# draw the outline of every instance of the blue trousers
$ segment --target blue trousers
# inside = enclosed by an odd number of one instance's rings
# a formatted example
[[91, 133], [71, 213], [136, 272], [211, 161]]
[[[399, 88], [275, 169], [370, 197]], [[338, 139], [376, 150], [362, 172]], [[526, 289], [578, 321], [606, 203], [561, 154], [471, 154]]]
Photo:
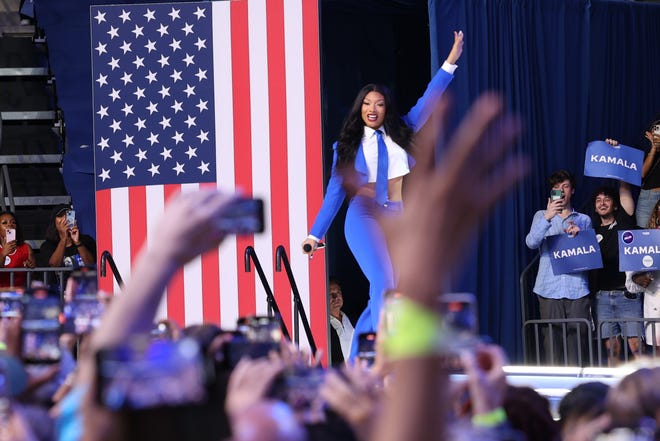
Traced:
[[361, 333], [376, 332], [385, 291], [395, 287], [395, 283], [391, 259], [388, 252], [384, 235], [374, 215], [385, 215], [399, 213], [402, 209], [402, 202], [388, 202], [383, 206], [379, 205], [371, 198], [365, 196], [357, 195], [351, 199], [346, 215], [345, 226], [345, 236], [347, 243], [366, 278], [369, 282], [369, 300], [367, 306], [360, 316], [356, 324], [350, 354], [350, 360], [354, 359], [358, 352], [358, 337]]

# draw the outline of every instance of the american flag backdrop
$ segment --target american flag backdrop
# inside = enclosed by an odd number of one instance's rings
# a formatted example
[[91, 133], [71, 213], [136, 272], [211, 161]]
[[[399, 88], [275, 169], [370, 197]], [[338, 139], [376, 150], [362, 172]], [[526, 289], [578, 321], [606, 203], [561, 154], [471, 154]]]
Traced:
[[[230, 1], [96, 6], [91, 7], [94, 127], [98, 250], [110, 250], [124, 279], [130, 278], [130, 266], [143, 244], [159, 239], [150, 235], [150, 226], [159, 218], [168, 199], [178, 192], [193, 191], [208, 186], [231, 190], [239, 187], [247, 194], [265, 199], [266, 231], [261, 235], [228, 238], [219, 248], [191, 262], [175, 275], [162, 302], [159, 316], [172, 318], [181, 324], [213, 322], [232, 329], [238, 316], [267, 313], [265, 293], [254, 270], [245, 273], [244, 257], [246, 246], [254, 245], [288, 328], [292, 329], [291, 289], [285, 272], [275, 272], [275, 248], [281, 244], [286, 248], [317, 345], [326, 348], [327, 326], [325, 291], [325, 261], [321, 252], [311, 262], [300, 251], [300, 243], [305, 237], [322, 200], [322, 172], [318, 20], [318, 0], [234, 0]], [[102, 290], [118, 292], [119, 288], [108, 278], [100, 280]], [[301, 346], [307, 343], [301, 331]]]

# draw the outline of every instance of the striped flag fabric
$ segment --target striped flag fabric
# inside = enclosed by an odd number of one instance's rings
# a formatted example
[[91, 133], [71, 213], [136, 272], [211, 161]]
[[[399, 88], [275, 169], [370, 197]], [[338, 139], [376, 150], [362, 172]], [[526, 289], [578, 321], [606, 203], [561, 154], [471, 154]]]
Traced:
[[[322, 170], [318, 20], [317, 0], [234, 0], [228, 1], [91, 6], [94, 133], [98, 250], [110, 250], [124, 280], [130, 278], [131, 265], [142, 246], [159, 238], [151, 235], [151, 226], [160, 218], [167, 200], [175, 194], [210, 187], [231, 191], [237, 189], [265, 201], [266, 231], [259, 235], [228, 238], [219, 248], [195, 259], [175, 275], [166, 290], [158, 317], [168, 317], [183, 325], [212, 321], [232, 330], [238, 317], [250, 314], [266, 315], [267, 307], [265, 292], [254, 269], [245, 272], [245, 249], [253, 245], [289, 330], [293, 324], [291, 288], [285, 272], [275, 272], [275, 248], [281, 244], [286, 248], [317, 346], [327, 347], [327, 317], [325, 287], [325, 261], [321, 252], [309, 261], [299, 248], [322, 201]], [[113, 293], [120, 290], [108, 277], [100, 281], [100, 288]], [[301, 347], [308, 344], [301, 332]]]

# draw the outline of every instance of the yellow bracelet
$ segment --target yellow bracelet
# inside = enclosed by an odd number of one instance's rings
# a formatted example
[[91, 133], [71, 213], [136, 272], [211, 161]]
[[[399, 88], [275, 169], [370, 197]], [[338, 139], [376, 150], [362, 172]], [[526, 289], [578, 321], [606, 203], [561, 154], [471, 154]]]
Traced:
[[394, 317], [395, 327], [387, 337], [384, 343], [384, 349], [387, 357], [392, 360], [427, 356], [439, 352], [443, 345], [442, 321], [439, 315], [435, 312], [406, 297], [399, 297], [391, 307], [391, 313]]
[[502, 407], [498, 407], [490, 412], [483, 414], [477, 414], [472, 416], [472, 423], [475, 427], [488, 428], [492, 428], [504, 423], [507, 421], [507, 416], [505, 411]]

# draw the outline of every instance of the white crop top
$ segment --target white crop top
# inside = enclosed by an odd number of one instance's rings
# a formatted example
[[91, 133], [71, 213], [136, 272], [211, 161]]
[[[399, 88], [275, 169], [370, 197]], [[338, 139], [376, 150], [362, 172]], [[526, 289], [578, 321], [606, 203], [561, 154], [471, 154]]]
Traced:
[[[395, 142], [385, 133], [383, 136], [388, 152], [388, 180], [406, 175], [410, 172], [408, 160], [408, 156], [405, 150]], [[362, 141], [363, 150], [368, 173], [368, 183], [376, 182], [377, 176], [378, 153], [377, 136], [374, 130], [365, 126]], [[381, 131], [386, 132], [382, 126]]]

